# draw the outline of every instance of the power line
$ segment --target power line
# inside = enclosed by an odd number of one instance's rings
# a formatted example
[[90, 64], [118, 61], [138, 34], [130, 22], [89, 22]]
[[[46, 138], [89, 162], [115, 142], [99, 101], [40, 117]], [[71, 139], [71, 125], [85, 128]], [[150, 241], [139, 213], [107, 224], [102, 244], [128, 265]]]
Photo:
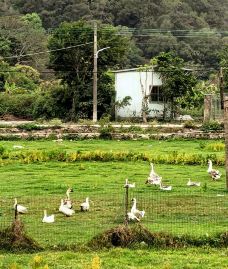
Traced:
[[66, 47], [53, 50], [44, 51], [40, 52], [31, 53], [22, 55], [17, 55], [6, 57], [2, 57], [5, 59], [11, 59], [21, 57], [19, 58], [24, 57], [31, 56], [35, 55], [44, 54], [56, 51], [66, 50], [69, 49], [82, 46], [89, 44], [91, 44], [94, 42], [87, 42], [87, 43], [75, 45], [76, 46], [70, 46]]

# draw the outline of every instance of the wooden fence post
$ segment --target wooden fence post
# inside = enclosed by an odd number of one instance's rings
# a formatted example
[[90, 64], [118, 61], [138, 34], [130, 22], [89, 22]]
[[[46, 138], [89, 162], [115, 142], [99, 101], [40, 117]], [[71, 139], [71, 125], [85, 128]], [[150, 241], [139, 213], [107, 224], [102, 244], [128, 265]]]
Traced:
[[225, 153], [226, 151], [225, 157], [225, 161], [226, 177], [226, 188], [228, 191], [228, 94], [226, 95], [224, 95], [224, 121], [225, 137]]
[[204, 122], [209, 122], [211, 120], [212, 108], [212, 95], [210, 94], [206, 95], [205, 94], [204, 101]]
[[125, 196], [125, 224], [127, 227], [128, 223], [128, 208], [129, 194], [129, 190], [128, 192], [129, 188], [127, 185], [125, 188], [126, 189]]

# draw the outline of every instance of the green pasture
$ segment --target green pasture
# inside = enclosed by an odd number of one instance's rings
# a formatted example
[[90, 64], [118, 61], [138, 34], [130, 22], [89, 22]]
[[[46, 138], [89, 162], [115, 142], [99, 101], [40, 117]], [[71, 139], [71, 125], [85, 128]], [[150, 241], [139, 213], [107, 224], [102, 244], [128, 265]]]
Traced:
[[[197, 248], [177, 249], [167, 249], [163, 250], [159, 249], [142, 250], [137, 250], [121, 249], [117, 248], [109, 251], [91, 252], [48, 252], [38, 253], [39, 257], [34, 258], [38, 254], [0, 254], [0, 267], [4, 269], [15, 268], [21, 268], [25, 269], [34, 268], [38, 268], [34, 266], [34, 261], [39, 260], [42, 267], [38, 267], [43, 269], [46, 264], [49, 269], [82, 269], [91, 268], [92, 262], [93, 259], [98, 256], [100, 260], [101, 269], [118, 269], [122, 268], [131, 269], [184, 269], [212, 269], [216, 268], [223, 269], [228, 269], [228, 249]], [[100, 267], [92, 267], [96, 269]]]
[[220, 156], [224, 156], [224, 147], [220, 149], [214, 148], [218, 145], [224, 144], [223, 140], [159, 140], [133, 140], [129, 141], [121, 140], [120, 141], [114, 140], [87, 140], [71, 141], [65, 140], [62, 142], [55, 142], [50, 140], [32, 141], [28, 141], [22, 140], [20, 141], [0, 141], [0, 145], [4, 146], [7, 150], [12, 151], [19, 150], [12, 147], [15, 145], [20, 145], [24, 147], [22, 151], [35, 150], [55, 150], [60, 149], [64, 150], [68, 152], [77, 151], [93, 151], [97, 150], [104, 151], [124, 151], [141, 152], [151, 154], [163, 154], [173, 152], [175, 151], [180, 152], [192, 154], [203, 154], [201, 155], [213, 154], [215, 153]]
[[[137, 207], [146, 211], [145, 217], [141, 222], [153, 232], [162, 231], [178, 235], [188, 234], [194, 236], [209, 236], [227, 230], [228, 209], [228, 194], [225, 190], [225, 172], [223, 167], [218, 167], [223, 175], [220, 181], [213, 182], [207, 172], [207, 166], [155, 164], [155, 171], [163, 177], [164, 184], [172, 185], [173, 191], [162, 191], [157, 187], [144, 184], [150, 172], [149, 162], [141, 161], [126, 161], [100, 162], [96, 161], [58, 162], [51, 161], [45, 162], [37, 162], [26, 164], [17, 160], [4, 164], [4, 159], [0, 168], [0, 229], [6, 228], [11, 223], [14, 215], [13, 206], [15, 196], [18, 199], [18, 203], [28, 207], [28, 214], [21, 216], [26, 228], [27, 232], [43, 246], [75, 245], [86, 242], [99, 233], [124, 222], [124, 208], [125, 190], [123, 186], [126, 178], [136, 183], [136, 189], [130, 189], [129, 208], [133, 197], [137, 199]], [[221, 147], [222, 141], [208, 141], [204, 140], [186, 141], [118, 141], [84, 140], [82, 141], [65, 141], [58, 143], [51, 141], [1, 141], [1, 145], [9, 152], [14, 151], [41, 150], [50, 151], [56, 149], [63, 149], [67, 151], [91, 151], [95, 150], [106, 151], [120, 151], [147, 152], [153, 154], [158, 154], [172, 151], [199, 154], [209, 154], [224, 155], [224, 150], [212, 150], [218, 143]], [[76, 213], [73, 217], [67, 218], [58, 212], [61, 198], [65, 198], [66, 188], [73, 187], [74, 191], [71, 196]], [[45, 224], [41, 222], [44, 208], [48, 210], [48, 214], [55, 214], [56, 222], [52, 224]], [[91, 199], [91, 211], [86, 213], [80, 212], [80, 205], [87, 196]], [[193, 181], [201, 181], [201, 187], [187, 187], [186, 184], [189, 178]], [[14, 149], [13, 145], [22, 145], [23, 149]]]

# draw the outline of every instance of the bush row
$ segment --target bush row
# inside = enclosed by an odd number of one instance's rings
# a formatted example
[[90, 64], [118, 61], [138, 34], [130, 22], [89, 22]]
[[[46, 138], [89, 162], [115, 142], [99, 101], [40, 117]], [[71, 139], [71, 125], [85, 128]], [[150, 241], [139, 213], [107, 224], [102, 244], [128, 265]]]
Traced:
[[63, 150], [52, 150], [48, 151], [38, 150], [25, 151], [21, 150], [13, 152], [7, 151], [0, 147], [0, 155], [1, 161], [8, 160], [13, 160], [20, 161], [26, 163], [40, 162], [51, 161], [74, 162], [81, 161], [101, 161], [105, 162], [114, 161], [144, 161], [157, 163], [164, 164], [176, 164], [199, 165], [207, 165], [208, 159], [212, 160], [214, 164], [219, 165], [224, 165], [225, 161], [224, 158], [215, 154], [209, 154], [205, 155], [199, 154], [193, 154], [173, 152], [165, 154], [156, 155], [152, 155], [147, 153], [138, 153], [131, 151], [119, 151], [115, 152], [111, 151], [91, 151], [83, 152], [79, 151], [73, 152], [67, 152]]

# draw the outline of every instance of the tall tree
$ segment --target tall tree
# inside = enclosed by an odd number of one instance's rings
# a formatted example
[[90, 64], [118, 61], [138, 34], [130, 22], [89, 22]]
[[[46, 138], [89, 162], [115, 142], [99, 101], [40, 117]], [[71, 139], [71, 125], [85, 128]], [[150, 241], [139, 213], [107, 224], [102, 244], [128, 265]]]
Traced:
[[[161, 77], [162, 81], [162, 88], [164, 99], [170, 105], [170, 109], [169, 113], [171, 118], [175, 117], [176, 109], [176, 98], [180, 97], [186, 94], [187, 92], [192, 91], [193, 87], [195, 86], [197, 82], [196, 78], [190, 70], [185, 69], [185, 63], [183, 59], [177, 56], [171, 52], [166, 53], [162, 53], [153, 59], [152, 58], [152, 63], [156, 65], [154, 70], [159, 73]], [[166, 108], [164, 111], [165, 115], [167, 111], [166, 112]]]
[[[73, 23], [63, 23], [54, 32], [51, 38], [50, 37], [49, 47], [52, 51], [50, 57], [51, 66], [56, 72], [57, 77], [62, 79], [68, 86], [68, 91], [71, 97], [72, 102], [71, 106], [70, 117], [75, 120], [82, 111], [85, 117], [90, 117], [92, 110], [92, 86], [93, 64], [93, 26], [83, 21]], [[109, 46], [110, 48], [100, 53], [98, 60], [98, 116], [101, 116], [110, 105], [113, 94], [113, 90], [111, 78], [107, 74], [107, 69], [121, 67], [121, 63], [125, 61], [128, 48], [130, 42], [128, 38], [116, 34], [118, 29], [110, 25], [100, 25], [98, 32], [98, 50]], [[70, 46], [75, 46], [69, 49], [58, 50]]]

